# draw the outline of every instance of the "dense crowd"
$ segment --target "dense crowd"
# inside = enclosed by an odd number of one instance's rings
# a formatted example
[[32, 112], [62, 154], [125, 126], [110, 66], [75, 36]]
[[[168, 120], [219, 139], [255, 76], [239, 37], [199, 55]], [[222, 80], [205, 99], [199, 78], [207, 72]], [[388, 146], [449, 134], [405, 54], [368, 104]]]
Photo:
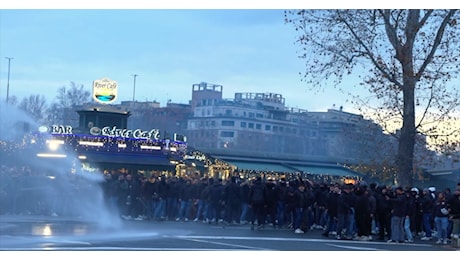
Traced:
[[[252, 179], [241, 179], [235, 175], [227, 179], [199, 177], [157, 176], [146, 177], [140, 174], [121, 173], [115, 172], [105, 173], [101, 185], [106, 205], [112, 212], [127, 220], [160, 221], [200, 221], [204, 223], [228, 225], [248, 225], [252, 229], [263, 229], [268, 226], [281, 229], [291, 229], [294, 233], [301, 234], [314, 229], [321, 229], [323, 236], [341, 239], [377, 240], [398, 243], [411, 243], [416, 238], [423, 240], [432, 240], [436, 243], [447, 244], [449, 239], [458, 238], [460, 226], [460, 182], [452, 193], [449, 188], [438, 190], [434, 187], [398, 187], [363, 183], [349, 184], [313, 182], [302, 178], [288, 179], [263, 179], [259, 177]], [[1, 214], [9, 213], [23, 214], [26, 209], [28, 214], [51, 214], [55, 216], [63, 214], [63, 209], [56, 206], [66, 203], [37, 206], [33, 201], [18, 208], [13, 202], [9, 193], [15, 193], [15, 199], [24, 199], [29, 192], [11, 189], [11, 185], [2, 185], [0, 189]], [[21, 176], [29, 178], [32, 174], [28, 171], [7, 169], [3, 167], [1, 172], [2, 181], [7, 177], [16, 181], [21, 180]], [[74, 178], [76, 190], [89, 190], [89, 184]], [[35, 208], [41, 208], [41, 211], [33, 212]]]

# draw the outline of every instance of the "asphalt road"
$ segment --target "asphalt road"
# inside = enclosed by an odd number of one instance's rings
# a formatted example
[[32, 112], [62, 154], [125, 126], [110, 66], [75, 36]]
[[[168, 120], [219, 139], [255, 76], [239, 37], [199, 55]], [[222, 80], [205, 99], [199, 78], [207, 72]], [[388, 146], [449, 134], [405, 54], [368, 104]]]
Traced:
[[423, 241], [416, 239], [414, 243], [390, 243], [375, 241], [338, 240], [321, 236], [322, 230], [314, 230], [301, 234], [295, 234], [291, 229], [275, 229], [269, 226], [261, 230], [251, 230], [249, 225], [236, 225], [210, 224], [199, 222], [184, 222], [166, 221], [162, 222], [142, 221], [123, 221], [119, 227], [100, 227], [94, 224], [81, 222], [77, 220], [47, 217], [0, 216], [0, 250], [4, 252], [33, 251], [156, 251], [273, 251], [294, 251], [298, 252], [307, 251], [346, 251], [350, 252], [361, 251], [434, 251], [455, 252], [460, 250], [450, 245], [438, 245], [431, 241]]

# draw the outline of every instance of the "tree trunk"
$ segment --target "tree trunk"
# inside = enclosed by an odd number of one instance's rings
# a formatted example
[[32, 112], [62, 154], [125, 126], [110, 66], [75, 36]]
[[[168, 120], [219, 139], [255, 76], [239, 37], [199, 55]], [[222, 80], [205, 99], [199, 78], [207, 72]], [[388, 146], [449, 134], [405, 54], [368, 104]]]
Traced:
[[400, 134], [399, 144], [397, 158], [396, 162], [398, 171], [396, 177], [397, 185], [403, 186], [407, 185], [412, 186], [413, 182], [413, 161], [414, 155], [415, 135], [416, 131], [415, 126], [415, 101], [414, 97], [415, 93], [415, 83], [412, 79], [405, 82], [403, 90], [403, 98], [404, 102], [403, 106], [403, 115], [404, 119]]

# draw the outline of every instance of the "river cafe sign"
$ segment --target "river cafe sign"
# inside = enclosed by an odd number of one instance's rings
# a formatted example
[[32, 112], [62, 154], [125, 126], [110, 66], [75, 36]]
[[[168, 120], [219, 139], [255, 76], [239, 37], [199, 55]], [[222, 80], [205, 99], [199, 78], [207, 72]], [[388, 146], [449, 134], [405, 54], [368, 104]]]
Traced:
[[99, 103], [104, 104], [109, 104], [113, 103], [117, 99], [118, 91], [118, 83], [115, 81], [111, 80], [107, 78], [101, 78], [103, 79], [95, 80], [93, 81], [92, 96], [93, 100], [94, 100]]
[[[160, 130], [158, 129], [147, 130], [137, 129], [132, 130], [130, 129], [122, 129], [114, 127], [105, 127], [101, 128], [97, 127], [92, 127], [90, 130], [91, 135], [100, 136], [116, 137], [129, 138], [143, 139], [150, 140], [160, 140]], [[51, 127], [43, 126], [39, 127], [39, 132], [47, 132], [53, 134], [73, 134], [72, 130], [72, 126], [66, 125], [52, 125]], [[186, 138], [185, 136], [174, 133], [173, 137], [173, 141], [181, 141], [186, 142]]]

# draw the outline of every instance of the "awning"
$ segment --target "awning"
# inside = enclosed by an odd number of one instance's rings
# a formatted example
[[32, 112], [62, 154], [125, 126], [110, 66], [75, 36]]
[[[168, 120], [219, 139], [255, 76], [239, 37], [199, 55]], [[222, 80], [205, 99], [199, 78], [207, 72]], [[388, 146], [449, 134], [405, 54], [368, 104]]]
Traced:
[[235, 166], [240, 170], [252, 170], [256, 171], [275, 172], [295, 172], [296, 170], [285, 166], [278, 163], [260, 162], [235, 161], [229, 160], [224, 160], [228, 163]]
[[292, 166], [300, 171], [309, 174], [316, 175], [320, 175], [341, 176], [358, 177], [361, 175], [360, 174], [348, 169], [344, 168], [345, 167], [325, 166], [316, 166], [296, 165], [292, 165]]

